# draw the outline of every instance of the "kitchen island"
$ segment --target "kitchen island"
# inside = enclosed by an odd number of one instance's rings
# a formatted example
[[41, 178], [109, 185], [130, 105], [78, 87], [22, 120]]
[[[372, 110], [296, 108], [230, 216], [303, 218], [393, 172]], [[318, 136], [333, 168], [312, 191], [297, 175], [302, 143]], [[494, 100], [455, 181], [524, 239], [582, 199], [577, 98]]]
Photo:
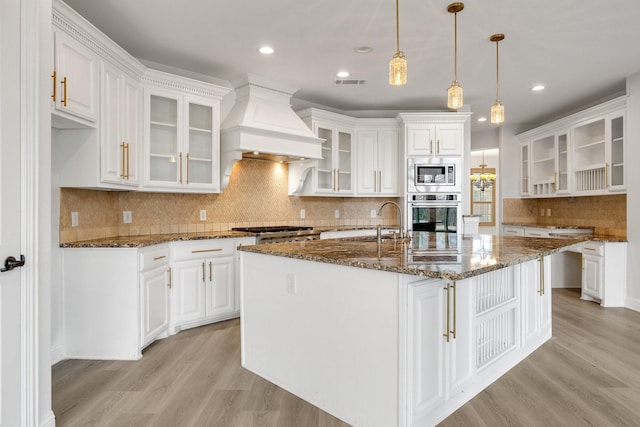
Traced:
[[476, 235], [457, 240], [454, 234], [416, 233], [410, 243], [388, 239], [379, 244], [373, 239], [342, 239], [240, 247], [241, 261], [242, 363], [244, 367], [345, 421], [355, 426], [431, 426], [442, 420], [522, 360], [551, 337], [551, 295], [548, 288], [550, 257], [581, 243], [575, 239], [545, 239]]

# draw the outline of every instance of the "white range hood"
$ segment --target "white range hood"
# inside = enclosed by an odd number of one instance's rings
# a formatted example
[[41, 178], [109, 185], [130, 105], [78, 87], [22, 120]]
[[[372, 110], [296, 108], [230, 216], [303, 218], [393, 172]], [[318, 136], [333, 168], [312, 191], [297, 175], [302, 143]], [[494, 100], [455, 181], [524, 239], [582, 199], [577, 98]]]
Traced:
[[236, 98], [236, 103], [221, 125], [221, 188], [227, 187], [231, 170], [235, 162], [243, 158], [257, 158], [278, 161], [298, 161], [302, 159], [321, 159], [321, 145], [324, 140], [317, 137], [291, 108], [290, 102], [291, 96], [298, 90], [251, 74], [234, 83]]

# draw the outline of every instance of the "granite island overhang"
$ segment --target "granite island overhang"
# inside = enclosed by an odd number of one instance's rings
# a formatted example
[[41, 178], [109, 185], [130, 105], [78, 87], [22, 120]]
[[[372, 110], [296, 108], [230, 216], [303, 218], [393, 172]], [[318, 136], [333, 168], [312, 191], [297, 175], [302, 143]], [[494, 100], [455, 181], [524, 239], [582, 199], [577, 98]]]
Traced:
[[551, 291], [544, 286], [550, 282], [550, 258], [556, 253], [573, 248], [582, 241], [574, 239], [547, 239], [476, 235], [451, 242], [449, 236], [428, 233], [414, 238], [410, 243], [345, 239], [241, 247], [240, 253], [242, 361], [244, 367], [341, 419], [355, 426], [430, 426], [438, 423], [522, 360], [551, 337]]

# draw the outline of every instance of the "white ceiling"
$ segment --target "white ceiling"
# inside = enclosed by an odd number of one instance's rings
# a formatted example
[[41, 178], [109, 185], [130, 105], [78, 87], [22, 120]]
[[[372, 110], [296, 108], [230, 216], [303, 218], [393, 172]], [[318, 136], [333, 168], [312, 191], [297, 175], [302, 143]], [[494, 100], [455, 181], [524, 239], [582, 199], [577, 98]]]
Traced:
[[[67, 0], [68, 4], [129, 52], [138, 58], [230, 81], [246, 73], [253, 73], [300, 88], [295, 98], [361, 116], [371, 115], [363, 111], [376, 110], [378, 115], [392, 117], [399, 110], [446, 110], [446, 90], [453, 80], [453, 15], [447, 12], [448, 0], [400, 0], [400, 46], [408, 60], [408, 85], [394, 88], [388, 84], [388, 63], [395, 51], [395, 0], [183, 0]], [[560, 114], [624, 91], [625, 77], [640, 70], [640, 1], [633, 0], [467, 0], [463, 11], [458, 14], [458, 79], [465, 91], [465, 107], [474, 113], [473, 130], [489, 128], [494, 125], [475, 123], [476, 117], [487, 116], [495, 97], [495, 44], [489, 41], [490, 34], [503, 33], [507, 36], [500, 44], [500, 100], [505, 106], [506, 123], [523, 124], [522, 128], [549, 120]], [[350, 71], [350, 78], [367, 80], [360, 86], [335, 85], [336, 72], [343, 69]], [[276, 48], [275, 54], [266, 57], [256, 52], [263, 43]], [[374, 50], [368, 54], [355, 53], [354, 47], [369, 46]], [[547, 87], [542, 93], [534, 93], [529, 89], [539, 82]]]

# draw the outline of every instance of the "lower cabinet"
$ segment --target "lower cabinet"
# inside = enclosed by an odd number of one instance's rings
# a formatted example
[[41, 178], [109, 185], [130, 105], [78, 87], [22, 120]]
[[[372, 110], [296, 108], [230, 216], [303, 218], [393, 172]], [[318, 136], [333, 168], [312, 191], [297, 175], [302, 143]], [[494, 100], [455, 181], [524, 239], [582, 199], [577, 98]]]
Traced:
[[173, 253], [175, 282], [173, 287], [171, 332], [174, 333], [179, 330], [239, 316], [239, 295], [236, 284], [238, 282], [235, 269], [237, 255], [236, 246], [243, 244], [248, 245], [254, 242], [253, 238], [245, 239], [219, 239], [194, 242], [185, 242], [177, 243], [172, 246]]
[[411, 426], [434, 425], [448, 416], [472, 397], [498, 378], [551, 337], [551, 292], [544, 286], [549, 278], [549, 257], [544, 257], [456, 282], [440, 280], [421, 280], [407, 284], [406, 349], [406, 421], [403, 425]]
[[65, 341], [62, 358], [135, 360], [142, 357], [142, 350], [156, 339], [163, 338], [180, 330], [239, 316], [239, 283], [236, 271], [237, 246], [254, 244], [255, 238], [212, 239], [162, 244], [141, 248], [65, 248], [62, 253], [63, 275], [63, 323]]
[[625, 307], [627, 274], [626, 273], [626, 242], [603, 242], [589, 241], [582, 244], [582, 291], [581, 298], [597, 302], [606, 307]]

